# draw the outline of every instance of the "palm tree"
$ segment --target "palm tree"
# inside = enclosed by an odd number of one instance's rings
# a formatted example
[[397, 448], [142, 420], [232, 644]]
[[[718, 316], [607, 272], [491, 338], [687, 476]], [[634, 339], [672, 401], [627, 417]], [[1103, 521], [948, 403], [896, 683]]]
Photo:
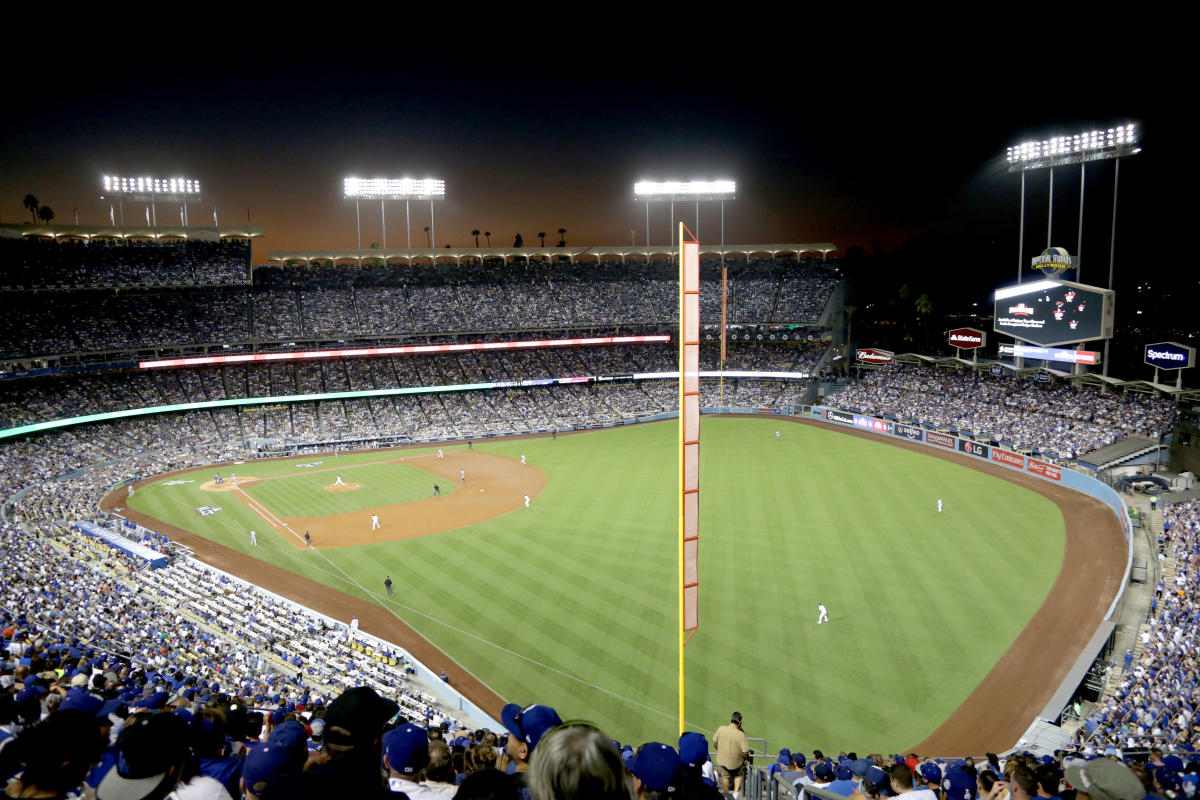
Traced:
[[927, 293], [922, 293], [915, 302], [914, 306], [918, 315], [924, 315], [932, 312], [933, 308], [933, 303]]
[[560, 240], [557, 246], [560, 247], [566, 247], [565, 237], [566, 229], [564, 228], [559, 228], [557, 231], [560, 237]]
[[430, 226], [425, 226], [424, 231], [427, 237], [427, 247], [431, 247], [430, 230]]
[[522, 235], [518, 232], [515, 236], [513, 247], [516, 248], [520, 248], [524, 247], [523, 243], [523, 239]]
[[36, 224], [37, 220], [37, 211], [40, 205], [40, 203], [36, 197], [31, 194], [27, 194], [24, 199], [23, 204], [31, 213], [33, 223]]
[[537, 235], [541, 241], [541, 246], [544, 247], [544, 238], [547, 234], [544, 232], [539, 232]]
[[43, 206], [38, 209], [37, 215], [45, 224], [49, 224], [53, 220], [55, 215], [52, 209], [47, 206]]
[[484, 234], [486, 238], [488, 248], [490, 248], [491, 247], [490, 242], [490, 235], [491, 235], [490, 231], [485, 231]]
[[480, 234], [480, 229], [473, 229], [471, 234], [475, 239], [475, 245], [477, 249], [479, 247], [478, 238]]

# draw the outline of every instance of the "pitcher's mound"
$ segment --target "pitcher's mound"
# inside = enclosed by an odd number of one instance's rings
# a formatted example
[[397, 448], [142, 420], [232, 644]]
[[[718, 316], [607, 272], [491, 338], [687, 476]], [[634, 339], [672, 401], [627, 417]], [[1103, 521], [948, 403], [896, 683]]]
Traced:
[[219, 484], [211, 480], [204, 483], [200, 486], [201, 490], [218, 492], [225, 491], [231, 491], [235, 489], [246, 489], [254, 486], [262, 482], [262, 479], [257, 477], [240, 477], [235, 483], [228, 479]]
[[362, 484], [351, 482], [342, 485], [330, 484], [323, 487], [325, 491], [334, 492], [343, 492], [350, 491], [362, 488]]

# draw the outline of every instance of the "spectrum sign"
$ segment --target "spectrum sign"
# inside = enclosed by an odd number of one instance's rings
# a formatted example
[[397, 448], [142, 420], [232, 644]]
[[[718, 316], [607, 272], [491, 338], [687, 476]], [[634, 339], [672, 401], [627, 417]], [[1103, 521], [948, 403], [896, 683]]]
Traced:
[[950, 345], [960, 349], [974, 349], [983, 347], [986, 343], [986, 336], [985, 332], [971, 328], [957, 328], [949, 331], [948, 340]]
[[1145, 346], [1144, 361], [1147, 365], [1160, 369], [1180, 369], [1193, 367], [1195, 358], [1195, 348], [1173, 342], [1164, 342]]
[[353, 357], [498, 350], [539, 349], [543, 348], [640, 343], [661, 343], [670, 341], [670, 335], [649, 335], [645, 336], [622, 336], [543, 340], [527, 340], [434, 345], [417, 345], [293, 352], [277, 352], [219, 356], [190, 357], [139, 362], [138, 366], [143, 369], [253, 362], [265, 362]]
[[864, 363], [887, 364], [893, 363], [894, 357], [894, 352], [876, 348], [864, 348], [856, 350], [856, 359]]

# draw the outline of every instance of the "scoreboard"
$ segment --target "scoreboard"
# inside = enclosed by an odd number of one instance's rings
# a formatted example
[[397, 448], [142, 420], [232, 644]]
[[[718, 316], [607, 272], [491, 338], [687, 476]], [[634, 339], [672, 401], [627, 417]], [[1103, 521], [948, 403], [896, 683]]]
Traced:
[[1115, 292], [1108, 289], [1052, 279], [1034, 281], [1000, 289], [995, 292], [993, 330], [1016, 339], [1045, 347], [1110, 338], [1113, 334]]

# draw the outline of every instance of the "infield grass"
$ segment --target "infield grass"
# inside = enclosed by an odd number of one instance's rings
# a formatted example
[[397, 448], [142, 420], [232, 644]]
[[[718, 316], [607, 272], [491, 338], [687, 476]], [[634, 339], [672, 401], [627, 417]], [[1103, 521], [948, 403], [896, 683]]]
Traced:
[[[740, 709], [748, 736], [767, 738], [765, 749], [889, 751], [914, 745], [936, 729], [982, 680], [1044, 600], [1062, 565], [1066, 530], [1059, 509], [1049, 499], [991, 475], [877, 441], [777, 419], [704, 419], [702, 423], [700, 629], [686, 649], [688, 722], [709, 733]], [[391, 543], [302, 552], [274, 538], [240, 503], [226, 502], [230, 512], [201, 517], [191, 507], [193, 495], [229, 499], [188, 485], [146, 487], [131, 502], [135, 508], [337, 588], [384, 604], [512, 703], [549, 703], [565, 718], [588, 718], [622, 741], [675, 741], [676, 731], [676, 589], [675, 422], [665, 422], [545, 439], [483, 442], [475, 448], [516, 458], [522, 453], [548, 476], [549, 484], [530, 509], [441, 534]], [[239, 475], [298, 471], [286, 462], [237, 466]], [[340, 457], [339, 466], [381, 459], [377, 452]], [[304, 513], [272, 499], [264, 502], [277, 514]], [[249, 547], [244, 530], [257, 522], [260, 548]], [[396, 597], [380, 598], [386, 573], [395, 581]], [[830, 624], [816, 626], [818, 601], [829, 607]]]

